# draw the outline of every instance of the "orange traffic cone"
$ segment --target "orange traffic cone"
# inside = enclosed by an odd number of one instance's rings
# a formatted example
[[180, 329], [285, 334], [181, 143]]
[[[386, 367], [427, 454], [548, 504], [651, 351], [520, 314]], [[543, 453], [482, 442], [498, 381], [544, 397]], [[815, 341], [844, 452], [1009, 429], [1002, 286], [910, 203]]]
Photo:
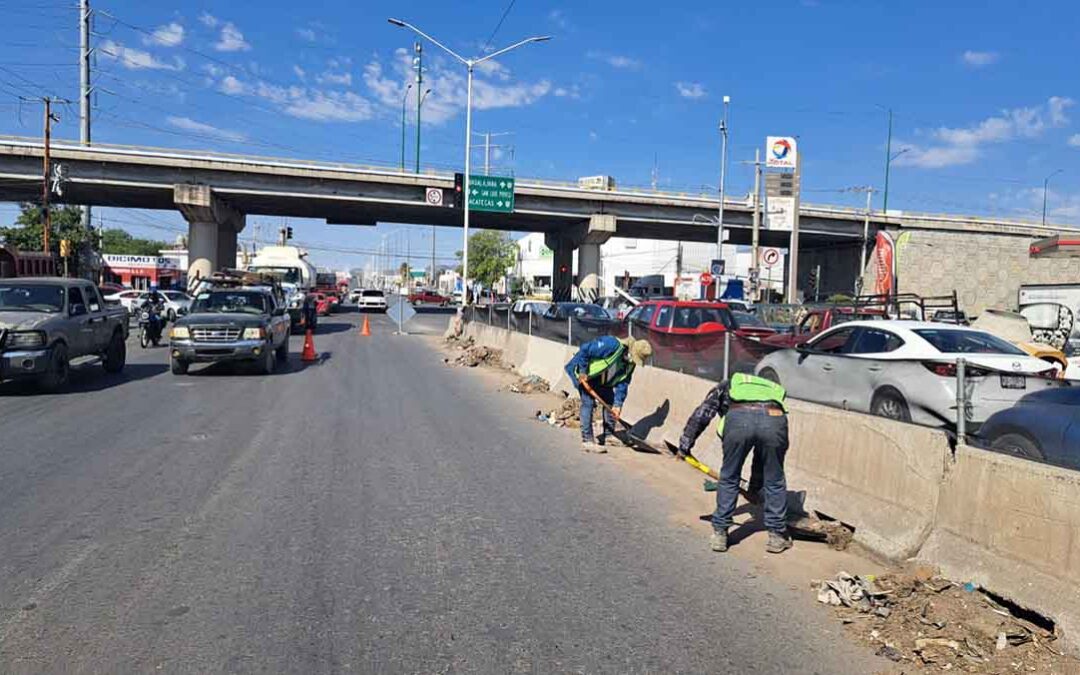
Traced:
[[361, 336], [370, 336], [371, 334], [368, 316], [365, 316], [360, 333]]
[[313, 331], [309, 328], [305, 334], [305, 338], [301, 360], [304, 362], [314, 362], [318, 360], [318, 356], [315, 350], [313, 339]]

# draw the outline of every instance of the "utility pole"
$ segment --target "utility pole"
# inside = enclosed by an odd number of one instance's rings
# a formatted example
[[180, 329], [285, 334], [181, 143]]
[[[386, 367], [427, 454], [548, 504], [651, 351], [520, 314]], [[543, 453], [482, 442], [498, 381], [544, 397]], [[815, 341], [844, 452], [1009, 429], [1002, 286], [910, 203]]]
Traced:
[[893, 112], [891, 108], [888, 111], [888, 127], [886, 153], [886, 159], [883, 196], [883, 213], [887, 215], [890, 167], [892, 159], [891, 152], [891, 146], [893, 119]]
[[406, 130], [407, 126], [406, 121], [406, 105], [409, 92], [412, 87], [412, 83], [410, 83], [405, 90], [402, 101], [402, 108], [401, 125], [402, 129], [401, 138], [401, 156], [400, 167], [401, 173], [405, 171]]
[[492, 137], [507, 136], [512, 134], [512, 132], [500, 132], [496, 133], [488, 132], [481, 133], [477, 131], [476, 135], [484, 138], [483, 153], [484, 151], [484, 175], [490, 175], [491, 167], [491, 149], [502, 149], [507, 146], [497, 144], [493, 145], [491, 142]]
[[420, 173], [420, 164], [421, 122], [421, 108], [424, 96], [423, 87], [422, 45], [418, 40], [414, 45], [414, 50], [416, 55], [414, 61], [417, 73], [416, 79], [417, 87], [417, 112], [416, 135], [416, 150], [415, 173]]
[[[91, 12], [89, 5], [89, 0], [79, 0], [80, 50], [80, 141], [82, 145], [87, 146], [91, 145], [91, 84], [90, 80], [91, 52], [90, 48]], [[92, 229], [92, 209], [90, 205], [85, 205], [82, 210], [82, 226], [88, 230]]]
[[[723, 245], [725, 237], [724, 227], [725, 193], [725, 183], [727, 159], [728, 131], [728, 113], [730, 102], [730, 96], [723, 96], [724, 113], [720, 124], [721, 140], [721, 162], [719, 184], [718, 223], [716, 260], [723, 260]], [[715, 296], [718, 300], [720, 295], [721, 281], [720, 275], [717, 275], [715, 282], [716, 283]], [[752, 263], [752, 267], [757, 267], [756, 256]], [[759, 169], [756, 165], [757, 159], [755, 165], [756, 177]], [[758, 191], [755, 187], [755, 196]]]
[[52, 113], [53, 98], [45, 96], [42, 100], [44, 104], [44, 143], [43, 166], [42, 203], [43, 229], [43, 252], [49, 253], [49, 241], [51, 226], [51, 215], [49, 202], [51, 191], [50, 186], [51, 160], [50, 156], [51, 140], [51, 123], [60, 121], [58, 117]]
[[866, 186], [866, 208], [864, 222], [863, 240], [861, 248], [860, 267], [856, 280], [856, 294], [858, 294], [861, 286], [861, 280], [865, 274], [869, 232], [869, 227], [871, 211], [873, 188], [870, 186]]
[[752, 223], [752, 268], [755, 272], [755, 280], [752, 284], [755, 302], [760, 296], [759, 290], [760, 286], [759, 252], [760, 236], [760, 193], [761, 171], [760, 149], [755, 149], [753, 206]]
[[801, 148], [797, 148], [795, 174], [794, 173], [795, 183], [798, 187], [795, 191], [793, 215], [789, 249], [789, 284], [787, 302], [792, 303], [796, 302], [798, 287], [798, 276], [799, 232], [801, 193], [801, 170], [803, 153]]
[[659, 172], [658, 161], [658, 155], [654, 152], [654, 161], [653, 168], [651, 174], [651, 187], [654, 192], [656, 192], [658, 187]]
[[1063, 171], [1061, 168], [1048, 175], [1044, 180], [1044, 184], [1042, 206], [1042, 216], [1041, 223], [1044, 227], [1046, 225], [1047, 209], [1047, 202], [1048, 186], [1050, 179]]

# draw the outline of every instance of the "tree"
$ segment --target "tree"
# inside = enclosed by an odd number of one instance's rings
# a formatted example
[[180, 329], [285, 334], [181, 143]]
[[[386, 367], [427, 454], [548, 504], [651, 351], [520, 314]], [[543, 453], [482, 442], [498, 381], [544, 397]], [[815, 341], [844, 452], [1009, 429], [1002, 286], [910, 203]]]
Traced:
[[[21, 211], [13, 226], [0, 228], [0, 239], [22, 251], [40, 251], [43, 243], [43, 215], [41, 207], [35, 204], [26, 203], [21, 205]], [[71, 241], [74, 249], [78, 250], [85, 243], [90, 241], [86, 229], [82, 227], [82, 212], [79, 207], [69, 206], [50, 206], [51, 222], [50, 249], [55, 255], [59, 255], [60, 240], [67, 239]]]
[[102, 252], [107, 254], [130, 255], [157, 256], [161, 250], [169, 246], [166, 242], [133, 237], [131, 234], [121, 229], [109, 229], [102, 232]]
[[[469, 236], [469, 274], [470, 278], [489, 288], [505, 276], [509, 268], [514, 265], [517, 259], [517, 246], [500, 232], [486, 230], [481, 230]], [[460, 259], [463, 253], [459, 250], [456, 255]], [[457, 270], [461, 274], [461, 266]]]

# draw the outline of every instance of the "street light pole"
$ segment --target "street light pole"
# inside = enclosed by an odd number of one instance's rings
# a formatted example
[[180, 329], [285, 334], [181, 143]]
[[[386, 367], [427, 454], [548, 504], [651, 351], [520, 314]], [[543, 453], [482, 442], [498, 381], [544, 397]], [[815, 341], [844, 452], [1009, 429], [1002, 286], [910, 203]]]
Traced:
[[[717, 250], [716, 259], [723, 260], [724, 227], [725, 195], [725, 183], [727, 159], [728, 131], [728, 116], [730, 100], [730, 96], [725, 95], [723, 99], [724, 113], [720, 124], [721, 140], [721, 160], [719, 186], [718, 223], [717, 240]], [[715, 281], [716, 284], [714, 298], [719, 300], [721, 290], [721, 278], [718, 274]]]
[[402, 120], [401, 125], [402, 129], [401, 150], [401, 158], [400, 169], [403, 173], [405, 169], [405, 154], [406, 132], [406, 105], [408, 97], [408, 94], [412, 87], [411, 82], [404, 91], [402, 102]]
[[414, 46], [416, 57], [415, 59], [417, 72], [416, 80], [417, 88], [417, 116], [416, 139], [416, 154], [415, 173], [419, 174], [420, 168], [420, 163], [421, 121], [421, 108], [423, 101], [422, 89], [423, 81], [422, 52], [422, 45], [418, 40]]
[[529, 43], [551, 40], [551, 36], [538, 36], [527, 38], [483, 57], [467, 59], [459, 55], [432, 37], [411, 24], [395, 18], [389, 18], [388, 22], [398, 27], [409, 29], [432, 43], [466, 66], [467, 70], [466, 118], [465, 143], [465, 169], [463, 179], [464, 206], [463, 227], [462, 273], [464, 290], [463, 304], [469, 304], [468, 289], [468, 246], [470, 219], [470, 209], [469, 204], [470, 184], [472, 120], [472, 95], [473, 73], [475, 66]]
[[891, 154], [891, 148], [893, 113], [891, 107], [888, 111], [888, 128], [886, 154], [886, 161], [884, 181], [883, 213], [887, 214], [890, 167], [892, 159]]
[[1041, 222], [1044, 227], [1046, 225], [1047, 207], [1047, 197], [1049, 180], [1056, 175], [1063, 172], [1061, 168], [1048, 175], [1044, 180], [1043, 202], [1042, 207], [1042, 218]]

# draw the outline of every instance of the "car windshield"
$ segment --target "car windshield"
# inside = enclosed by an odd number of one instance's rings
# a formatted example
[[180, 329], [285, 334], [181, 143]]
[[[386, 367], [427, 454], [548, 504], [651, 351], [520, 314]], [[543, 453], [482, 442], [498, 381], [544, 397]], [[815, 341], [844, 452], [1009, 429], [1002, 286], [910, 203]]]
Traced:
[[362, 297], [384, 297], [383, 291], [377, 290], [366, 290], [362, 292]]
[[604, 319], [609, 318], [607, 313], [599, 305], [589, 304], [564, 305], [562, 313], [566, 316], [572, 316], [576, 318], [580, 318], [584, 317], [589, 318]]
[[745, 327], [768, 328], [768, 326], [758, 317], [750, 312], [740, 311], [731, 311], [732, 315], [735, 319], [737, 327], [741, 328]]
[[39, 285], [20, 284], [0, 286], [0, 311], [25, 311], [51, 313], [56, 313], [63, 310], [65, 293], [63, 287], [50, 285]]
[[991, 334], [979, 331], [967, 331], [952, 329], [918, 329], [913, 331], [928, 342], [935, 348], [943, 353], [1004, 354], [1018, 356], [1024, 356], [1024, 352], [1009, 342]]
[[299, 268], [291, 267], [254, 267], [249, 267], [249, 271], [267, 275], [282, 283], [300, 284], [302, 280], [302, 275]]
[[194, 304], [193, 313], [226, 313], [263, 314], [268, 313], [267, 298], [266, 294], [255, 292], [221, 291], [208, 292], [197, 297]]
[[185, 301], [188, 299], [186, 295], [182, 293], [175, 291], [164, 291], [163, 293], [169, 300], [178, 301]]

